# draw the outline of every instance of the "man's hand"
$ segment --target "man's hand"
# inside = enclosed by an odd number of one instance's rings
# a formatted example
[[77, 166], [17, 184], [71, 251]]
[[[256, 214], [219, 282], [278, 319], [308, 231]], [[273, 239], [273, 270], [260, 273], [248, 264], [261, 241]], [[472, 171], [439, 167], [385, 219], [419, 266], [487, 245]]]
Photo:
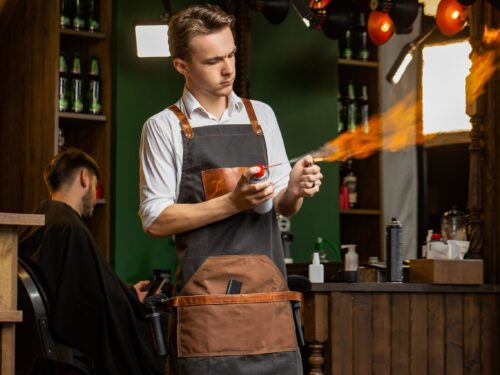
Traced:
[[256, 165], [247, 169], [240, 178], [233, 192], [229, 193], [230, 199], [238, 210], [242, 211], [245, 210], [250, 209], [262, 202], [273, 197], [274, 191], [274, 186], [271, 179], [257, 183], [251, 183], [249, 182], [254, 174], [258, 173], [260, 169]]
[[313, 156], [307, 155], [296, 163], [292, 169], [288, 186], [291, 193], [297, 197], [311, 197], [319, 192], [323, 177], [320, 167], [314, 164]]
[[150, 284], [150, 280], [142, 280], [133, 285], [133, 287], [140, 302], [143, 302], [148, 292], [148, 288]]
[[313, 197], [319, 190], [321, 185], [323, 176], [321, 173], [319, 166], [315, 165], [312, 156], [307, 155], [296, 163], [292, 169], [289, 181], [287, 188], [280, 191], [275, 198], [274, 201], [277, 212], [284, 216], [290, 216], [298, 212], [301, 207], [304, 197]]

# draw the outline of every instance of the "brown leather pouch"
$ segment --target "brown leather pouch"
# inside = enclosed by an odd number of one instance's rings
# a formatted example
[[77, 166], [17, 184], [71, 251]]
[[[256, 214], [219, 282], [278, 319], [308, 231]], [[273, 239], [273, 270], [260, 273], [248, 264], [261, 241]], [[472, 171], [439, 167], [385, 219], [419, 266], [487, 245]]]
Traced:
[[[249, 256], [219, 256], [209, 257], [195, 273], [183, 289], [181, 295], [170, 301], [177, 314], [177, 357], [189, 357], [235, 355], [249, 355], [298, 350], [290, 300], [300, 300], [300, 293], [290, 292], [281, 273], [268, 257], [259, 255]], [[223, 294], [230, 277], [242, 282], [242, 294]]]
[[247, 168], [245, 167], [235, 167], [231, 168], [219, 168], [210, 170], [202, 171], [201, 174], [204, 192], [206, 201], [226, 194], [234, 190], [241, 176]]

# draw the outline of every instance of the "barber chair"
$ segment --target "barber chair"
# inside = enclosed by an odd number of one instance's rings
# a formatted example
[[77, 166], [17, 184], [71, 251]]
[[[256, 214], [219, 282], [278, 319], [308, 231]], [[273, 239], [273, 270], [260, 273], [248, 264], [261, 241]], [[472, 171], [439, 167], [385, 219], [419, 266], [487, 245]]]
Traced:
[[70, 374], [79, 375], [89, 375], [93, 373], [89, 362], [82, 353], [77, 350], [58, 343], [52, 336], [50, 329], [50, 310], [47, 297], [39, 281], [33, 271], [23, 260], [19, 259], [18, 264], [18, 309], [23, 311], [23, 322], [16, 325], [16, 375]]

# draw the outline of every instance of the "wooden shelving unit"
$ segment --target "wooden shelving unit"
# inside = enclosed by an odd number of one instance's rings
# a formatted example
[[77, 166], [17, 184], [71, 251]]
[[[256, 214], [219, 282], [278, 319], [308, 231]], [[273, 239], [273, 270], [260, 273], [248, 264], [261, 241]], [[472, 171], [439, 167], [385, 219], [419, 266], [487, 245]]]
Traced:
[[[357, 179], [357, 203], [354, 208], [340, 211], [340, 239], [342, 244], [356, 244], [361, 261], [365, 261], [371, 256], [381, 256], [383, 240], [383, 213], [381, 181], [382, 177], [380, 154], [376, 153], [364, 159], [353, 159], [352, 169]], [[354, 83], [356, 94], [358, 96], [362, 84], [366, 84], [368, 89], [370, 119], [379, 114], [379, 84], [378, 80], [379, 74], [378, 47], [368, 41], [369, 56], [368, 60], [346, 59], [338, 58], [338, 65], [339, 89], [347, 87], [349, 80]], [[360, 0], [355, 2], [354, 21], [356, 21], [360, 10], [363, 10], [367, 18], [369, 14], [369, 6], [368, 2]]]
[[[109, 201], [111, 165], [111, 63], [112, 1], [104, 0], [99, 2], [100, 28], [99, 32], [79, 31], [71, 29], [61, 29], [59, 25], [60, 0], [7, 2], [0, 16], [0, 66], [4, 74], [0, 99], [4, 103], [0, 109], [0, 166], [5, 173], [0, 189], [0, 211], [17, 212], [31, 212], [42, 199], [48, 198], [48, 193], [43, 181], [43, 169], [58, 151], [58, 139], [59, 127], [63, 130], [66, 146], [78, 147], [91, 155], [101, 167], [102, 199], [94, 210], [94, 216], [88, 224], [105, 256], [109, 255], [110, 208]], [[69, 66], [73, 53], [78, 52], [81, 58], [84, 83], [87, 76], [90, 56], [95, 55], [99, 58], [102, 98], [102, 113], [98, 115], [83, 113], [58, 112], [58, 71], [59, 55], [62, 50], [66, 53]]]

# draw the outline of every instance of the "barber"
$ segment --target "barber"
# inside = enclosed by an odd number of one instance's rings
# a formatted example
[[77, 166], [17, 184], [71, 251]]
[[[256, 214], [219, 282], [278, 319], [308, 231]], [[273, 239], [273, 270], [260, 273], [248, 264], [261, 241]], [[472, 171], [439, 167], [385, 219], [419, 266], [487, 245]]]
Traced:
[[[233, 91], [235, 68], [234, 18], [214, 5], [194, 5], [176, 14], [169, 23], [168, 40], [174, 68], [185, 78], [185, 87], [181, 98], [173, 105], [148, 119], [143, 126], [140, 151], [140, 214], [145, 232], [154, 238], [175, 235], [179, 263], [174, 293], [181, 303], [171, 321], [169, 367], [170, 373], [189, 374], [216, 373], [221, 374], [302, 374], [301, 360], [295, 337], [290, 304], [286, 299], [286, 273], [276, 214], [289, 216], [298, 212], [305, 197], [313, 197], [319, 190], [323, 176], [310, 155], [290, 167], [275, 115], [269, 106], [261, 102], [239, 98]], [[241, 295], [245, 301], [264, 295], [277, 300], [270, 303], [220, 304], [215, 297], [225, 293], [231, 279], [241, 282]], [[269, 170], [271, 179], [252, 185], [251, 178], [260, 171], [256, 164], [270, 165], [284, 163]], [[273, 209], [264, 214], [254, 213], [253, 208], [267, 199], [273, 199]], [[204, 296], [198, 306], [188, 306], [191, 295]]]

